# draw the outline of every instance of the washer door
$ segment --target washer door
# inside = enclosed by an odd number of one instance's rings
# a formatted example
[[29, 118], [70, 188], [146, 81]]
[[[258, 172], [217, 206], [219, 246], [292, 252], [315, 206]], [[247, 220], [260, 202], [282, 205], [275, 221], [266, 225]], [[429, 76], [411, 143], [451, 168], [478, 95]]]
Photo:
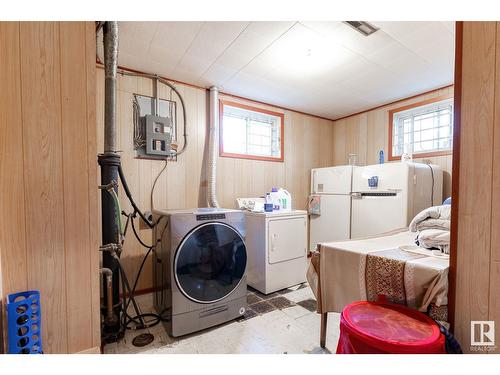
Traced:
[[205, 303], [217, 302], [230, 294], [240, 283], [244, 275], [247, 260], [246, 249], [243, 239], [234, 228], [224, 223], [216, 222], [209, 222], [194, 228], [182, 241], [177, 250], [174, 262], [175, 277], [177, 285], [183, 294], [188, 298], [196, 302]]

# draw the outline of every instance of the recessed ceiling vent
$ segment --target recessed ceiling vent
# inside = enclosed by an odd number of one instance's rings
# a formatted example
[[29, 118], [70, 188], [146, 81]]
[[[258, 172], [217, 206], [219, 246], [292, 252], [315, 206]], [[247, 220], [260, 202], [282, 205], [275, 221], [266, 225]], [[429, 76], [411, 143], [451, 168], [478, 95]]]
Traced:
[[344, 21], [344, 23], [345, 23], [365, 36], [368, 36], [374, 33], [378, 30], [380, 30], [378, 28], [364, 21]]

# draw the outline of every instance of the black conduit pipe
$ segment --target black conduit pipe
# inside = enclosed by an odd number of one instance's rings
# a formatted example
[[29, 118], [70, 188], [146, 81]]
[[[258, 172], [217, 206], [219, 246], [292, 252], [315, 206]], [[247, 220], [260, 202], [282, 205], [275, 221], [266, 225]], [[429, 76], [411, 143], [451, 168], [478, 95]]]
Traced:
[[121, 182], [125, 192], [132, 206], [142, 219], [148, 226], [149, 228], [153, 228], [153, 224], [148, 220], [139, 208], [135, 202], [129, 189], [122, 169], [121, 165], [118, 166], [118, 171]]

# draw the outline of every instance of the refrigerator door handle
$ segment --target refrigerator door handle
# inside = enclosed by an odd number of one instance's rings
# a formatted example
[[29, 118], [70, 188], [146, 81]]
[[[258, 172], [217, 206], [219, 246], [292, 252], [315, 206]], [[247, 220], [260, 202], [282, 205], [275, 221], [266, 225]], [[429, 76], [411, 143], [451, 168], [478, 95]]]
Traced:
[[353, 199], [362, 199], [363, 196], [361, 192], [353, 192], [350, 194]]

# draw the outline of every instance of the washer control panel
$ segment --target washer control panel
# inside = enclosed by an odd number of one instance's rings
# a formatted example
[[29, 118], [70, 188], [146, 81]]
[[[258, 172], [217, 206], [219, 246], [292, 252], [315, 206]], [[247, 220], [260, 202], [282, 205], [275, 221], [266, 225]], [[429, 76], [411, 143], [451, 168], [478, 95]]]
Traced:
[[199, 221], [209, 221], [226, 219], [226, 215], [222, 213], [218, 213], [220, 214], [204, 214], [196, 215], [196, 220]]

